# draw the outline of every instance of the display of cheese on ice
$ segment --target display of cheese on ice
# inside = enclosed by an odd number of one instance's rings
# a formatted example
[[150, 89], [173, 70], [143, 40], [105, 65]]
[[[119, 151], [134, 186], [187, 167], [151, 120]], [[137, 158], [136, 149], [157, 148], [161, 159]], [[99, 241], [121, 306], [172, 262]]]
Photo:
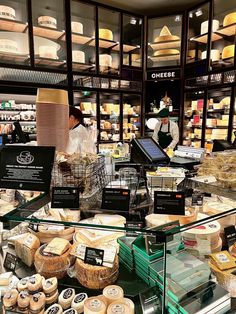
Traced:
[[72, 61], [75, 62], [81, 63], [85, 63], [85, 53], [83, 51], [77, 50], [72, 50]]
[[117, 280], [119, 272], [119, 264], [118, 255], [116, 255], [114, 262], [112, 266], [113, 267], [100, 266], [96, 266], [85, 263], [81, 259], [77, 258], [75, 264], [75, 275], [80, 284], [87, 288], [92, 289], [102, 289], [109, 285], [114, 283]]
[[232, 12], [232, 13], [227, 14], [224, 19], [223, 22], [223, 27], [225, 27], [236, 23], [236, 12]]
[[[220, 51], [217, 49], [212, 49], [210, 53], [210, 59], [213, 61], [211, 62], [219, 61], [220, 59]], [[207, 55], [207, 51], [203, 51], [202, 54], [202, 59], [206, 59]]]
[[[55, 277], [59, 279], [63, 278], [67, 273], [67, 269], [69, 268], [71, 262], [70, 255], [71, 246], [69, 243], [69, 246], [67, 250], [61, 255], [56, 255], [52, 253], [45, 252], [44, 250], [47, 246], [48, 245], [44, 244], [36, 251], [35, 256], [35, 261], [34, 263], [37, 273], [41, 274], [43, 277], [48, 278]], [[64, 243], [61, 247], [60, 244], [56, 249], [57, 252], [61, 252], [65, 250], [66, 245]]]
[[83, 34], [83, 24], [79, 22], [72, 21], [71, 24], [71, 29], [72, 33]]
[[28, 266], [32, 266], [34, 262], [34, 258], [36, 250], [39, 248], [40, 244], [40, 242], [38, 238], [34, 235], [30, 233], [25, 233], [27, 234], [23, 234], [22, 236], [15, 240], [15, 247], [16, 255]]
[[154, 52], [154, 56], [156, 57], [161, 56], [178, 55], [180, 54], [179, 50], [175, 49], [161, 49], [163, 50], [158, 50]]
[[[201, 35], [204, 34], [208, 33], [209, 23], [208, 19], [207, 21], [202, 22], [201, 25]], [[212, 32], [214, 32], [218, 30], [219, 26], [219, 20], [215, 20], [215, 18], [212, 22]]]
[[178, 40], [180, 39], [179, 36], [176, 36], [172, 35], [168, 27], [167, 26], [163, 26], [163, 27], [160, 32], [160, 35], [154, 38], [154, 42], [161, 42]]
[[107, 54], [99, 54], [99, 65], [103, 67], [112, 67], [112, 56]]
[[16, 13], [15, 9], [9, 6], [1, 5], [0, 6], [0, 18], [8, 19], [13, 20], [15, 20], [15, 13]]
[[112, 42], [113, 38], [113, 34], [111, 30], [107, 29], [99, 29], [99, 38], [102, 39], [111, 40]]
[[231, 45], [224, 47], [224, 48], [222, 52], [222, 57], [223, 61], [225, 59], [232, 58], [234, 57], [234, 53], [235, 45]]
[[0, 37], [0, 52], [13, 53], [17, 53], [18, 51], [18, 46], [16, 41], [2, 38], [2, 40]]
[[86, 300], [85, 299], [84, 308], [84, 314], [106, 314], [106, 309], [107, 307], [104, 301], [99, 298], [95, 297], [91, 297]]
[[57, 47], [53, 46], [49, 46], [44, 45], [40, 46], [39, 47], [39, 57], [42, 58], [54, 59], [58, 59], [57, 52]]
[[48, 16], [39, 16], [38, 19], [38, 25], [51, 28], [56, 29], [57, 27], [57, 20], [55, 18]]
[[235, 266], [235, 262], [236, 262], [235, 258], [234, 258], [230, 255], [228, 251], [220, 251], [222, 252], [214, 253], [209, 256], [210, 258], [211, 263], [218, 267], [220, 270], [224, 270], [232, 268], [236, 267]]

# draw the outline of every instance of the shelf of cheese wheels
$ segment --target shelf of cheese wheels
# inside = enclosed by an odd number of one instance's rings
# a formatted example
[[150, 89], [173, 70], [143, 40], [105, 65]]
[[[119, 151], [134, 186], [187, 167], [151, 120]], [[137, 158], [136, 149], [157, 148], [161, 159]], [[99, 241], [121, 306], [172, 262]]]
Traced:
[[[90, 313], [134, 313], [139, 314], [144, 313], [140, 308], [139, 294], [156, 287], [162, 291], [165, 280], [164, 267], [164, 244], [160, 241], [155, 250], [149, 246], [147, 235], [153, 237], [154, 228], [161, 230], [166, 230], [166, 223], [176, 223], [177, 219], [182, 227], [177, 227], [172, 239], [168, 244], [167, 260], [167, 269], [168, 277], [166, 295], [170, 304], [175, 308], [182, 309], [182, 313], [193, 314], [189, 309], [193, 295], [197, 299], [200, 290], [209, 286], [214, 285], [213, 293], [205, 295], [207, 305], [202, 304], [202, 309], [216, 306], [213, 296], [216, 289], [219, 300], [222, 293], [229, 302], [231, 296], [235, 296], [232, 273], [235, 269], [234, 246], [229, 249], [230, 254], [226, 251], [220, 252], [225, 244], [224, 235], [225, 228], [236, 224], [236, 202], [228, 198], [213, 195], [204, 198], [204, 206], [186, 206], [185, 215], [170, 215], [150, 214], [145, 217], [145, 224], [148, 229], [133, 229], [125, 228], [126, 220], [122, 215], [101, 213], [93, 215], [89, 218], [80, 220], [80, 211], [67, 209], [42, 208], [34, 213], [34, 218], [26, 218], [22, 224], [18, 225], [15, 234], [13, 230], [3, 232], [4, 250], [4, 257], [8, 252], [18, 257], [18, 262], [14, 273], [1, 268], [0, 281], [0, 288], [3, 306], [6, 312], [10, 311], [18, 313], [63, 313], [67, 314]], [[198, 180], [206, 170], [218, 168], [222, 161], [226, 164], [236, 164], [234, 155], [218, 155], [214, 163], [208, 159], [199, 172]], [[226, 255], [229, 263], [219, 263], [220, 254]], [[216, 275], [218, 283], [213, 283], [211, 275], [211, 269]], [[97, 249], [90, 254], [87, 252], [92, 249]], [[186, 280], [186, 273], [192, 281]], [[209, 262], [204, 258], [209, 258]]]

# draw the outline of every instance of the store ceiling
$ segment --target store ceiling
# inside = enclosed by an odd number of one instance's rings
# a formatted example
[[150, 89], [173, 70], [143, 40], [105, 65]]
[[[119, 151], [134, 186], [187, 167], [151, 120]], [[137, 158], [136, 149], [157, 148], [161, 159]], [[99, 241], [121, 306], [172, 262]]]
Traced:
[[203, 0], [131, 0], [127, 1], [123, 0], [96, 0], [96, 2], [108, 5], [122, 9], [141, 14], [156, 15], [160, 14], [160, 15], [169, 13], [178, 12], [186, 9], [192, 6], [199, 4], [203, 2]]

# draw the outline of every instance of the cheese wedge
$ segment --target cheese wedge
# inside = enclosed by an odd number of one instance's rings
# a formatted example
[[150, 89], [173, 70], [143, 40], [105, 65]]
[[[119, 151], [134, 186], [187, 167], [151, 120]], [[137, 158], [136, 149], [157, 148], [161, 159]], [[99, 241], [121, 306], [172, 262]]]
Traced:
[[160, 36], [167, 36], [171, 35], [171, 33], [168, 27], [166, 26], [164, 26], [161, 31], [160, 34]]
[[12, 275], [13, 275], [12, 272], [8, 272], [0, 274], [0, 286], [9, 286]]
[[49, 243], [44, 250], [45, 253], [49, 253], [61, 256], [64, 253], [68, 250], [70, 246], [69, 241], [68, 241], [64, 239], [58, 238], [54, 238], [53, 240], [49, 242]]

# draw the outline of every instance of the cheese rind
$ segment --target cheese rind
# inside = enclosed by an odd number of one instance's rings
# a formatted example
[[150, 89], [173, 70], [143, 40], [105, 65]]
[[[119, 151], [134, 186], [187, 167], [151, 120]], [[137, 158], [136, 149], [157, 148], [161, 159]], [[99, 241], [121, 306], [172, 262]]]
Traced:
[[34, 258], [36, 251], [40, 246], [40, 242], [38, 238], [34, 235], [30, 233], [27, 233], [23, 235], [15, 240], [15, 248], [16, 254], [28, 267], [32, 266], [34, 262]]
[[18, 46], [16, 41], [7, 39], [0, 39], [0, 52], [17, 53], [18, 49]]
[[160, 34], [159, 36], [155, 37], [154, 42], [163, 42], [167, 41], [165, 42], [177, 40], [181, 39], [179, 37], [179, 36], [172, 35], [168, 27], [166, 25], [161, 29]]
[[43, 46], [39, 46], [39, 57], [41, 58], [58, 59], [57, 52], [57, 47], [51, 46], [41, 45]]
[[107, 314], [116, 314], [120, 313], [125, 314], [130, 314], [131, 312], [129, 306], [121, 302], [113, 302], [113, 303], [109, 305], [107, 310]]
[[115, 301], [120, 301], [124, 296], [124, 292], [122, 288], [116, 285], [112, 285], [105, 287], [103, 290], [103, 295], [104, 295], [106, 299], [108, 304], [110, 304]]
[[49, 253], [61, 256], [63, 254], [68, 250], [70, 246], [69, 241], [68, 241], [64, 239], [58, 238], [54, 238], [53, 240], [49, 242], [49, 243], [44, 250], [45, 253]]
[[233, 58], [234, 56], [234, 50], [235, 46], [234, 45], [230, 45], [225, 47], [224, 48], [222, 52], [222, 59]]
[[159, 56], [174, 55], [178, 55], [180, 54], [179, 50], [175, 49], [165, 49], [161, 50], [158, 50], [154, 52], [154, 56]]
[[102, 39], [111, 40], [112, 42], [113, 38], [113, 34], [111, 30], [109, 29], [99, 29], [99, 38]]
[[230, 25], [236, 23], [236, 12], [232, 12], [232, 13], [227, 14], [224, 19], [223, 22], [223, 27], [229, 26]]
[[94, 314], [92, 313], [101, 314], [105, 314], [106, 312], [106, 307], [105, 303], [101, 300], [95, 297], [91, 297], [87, 299], [84, 304], [84, 314]]

